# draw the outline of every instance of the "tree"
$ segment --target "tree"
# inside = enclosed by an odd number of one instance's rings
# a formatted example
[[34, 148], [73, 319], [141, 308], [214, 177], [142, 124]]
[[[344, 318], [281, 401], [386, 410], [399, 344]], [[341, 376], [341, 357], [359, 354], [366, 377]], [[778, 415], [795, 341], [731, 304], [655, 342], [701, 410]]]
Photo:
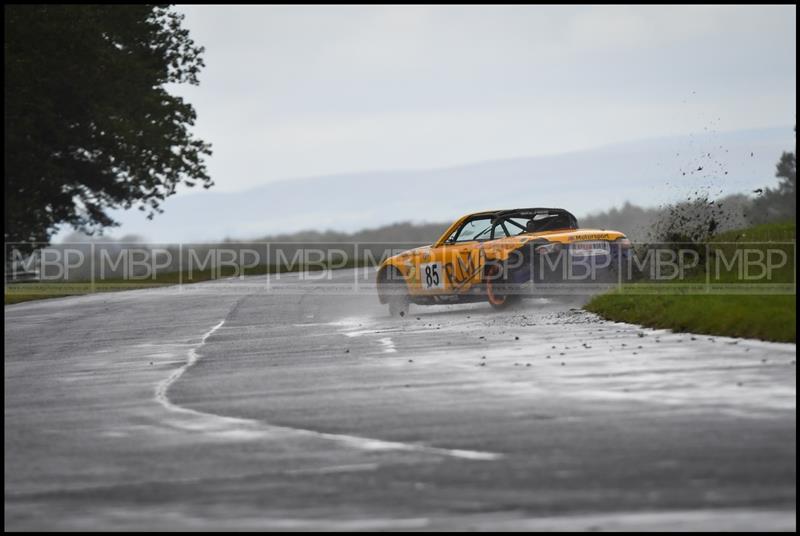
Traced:
[[776, 165], [776, 171], [775, 176], [781, 180], [776, 188], [765, 188], [762, 193], [754, 202], [752, 214], [752, 219], [757, 223], [773, 221], [796, 219], [796, 152], [784, 152]]
[[160, 203], [181, 185], [211, 187], [203, 157], [211, 154], [210, 145], [189, 133], [197, 115], [190, 104], [167, 91], [167, 85], [182, 83], [197, 84], [204, 49], [195, 44], [182, 24], [184, 17], [165, 5], [5, 5], [5, 242], [48, 242], [58, 224], [65, 223], [90, 234], [117, 223], [108, 214], [109, 209], [138, 207], [152, 217], [161, 211]]

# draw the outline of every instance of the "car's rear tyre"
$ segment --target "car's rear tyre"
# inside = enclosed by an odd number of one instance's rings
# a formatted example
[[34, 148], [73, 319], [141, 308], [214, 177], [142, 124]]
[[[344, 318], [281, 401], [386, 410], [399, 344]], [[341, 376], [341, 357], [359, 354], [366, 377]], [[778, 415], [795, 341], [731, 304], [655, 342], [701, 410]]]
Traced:
[[486, 267], [486, 278], [485, 287], [487, 300], [493, 309], [498, 310], [503, 310], [519, 302], [522, 297], [518, 294], [509, 293], [507, 289], [503, 289], [503, 284], [502, 279], [499, 275], [502, 268], [499, 264], [492, 264]]

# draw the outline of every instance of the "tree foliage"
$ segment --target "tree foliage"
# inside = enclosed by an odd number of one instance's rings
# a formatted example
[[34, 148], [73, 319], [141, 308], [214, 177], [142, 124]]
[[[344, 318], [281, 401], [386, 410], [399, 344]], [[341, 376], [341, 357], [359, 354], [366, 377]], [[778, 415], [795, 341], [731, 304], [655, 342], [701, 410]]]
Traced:
[[161, 211], [161, 202], [176, 191], [178, 184], [212, 186], [203, 158], [211, 153], [209, 144], [193, 136], [189, 129], [197, 117], [191, 104], [167, 91], [168, 84], [198, 84], [198, 73], [203, 66], [203, 48], [196, 45], [182, 26], [183, 16], [164, 5], [5, 5], [5, 242], [47, 242], [58, 224], [66, 223], [88, 233], [116, 224], [108, 213], [111, 209], [137, 206], [151, 217]]

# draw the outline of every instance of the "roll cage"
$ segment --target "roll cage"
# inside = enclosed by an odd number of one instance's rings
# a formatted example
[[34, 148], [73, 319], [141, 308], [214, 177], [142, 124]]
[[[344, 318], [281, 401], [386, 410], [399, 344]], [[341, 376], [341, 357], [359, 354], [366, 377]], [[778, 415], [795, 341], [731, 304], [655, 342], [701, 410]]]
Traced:
[[[464, 228], [471, 222], [476, 220], [489, 219], [491, 223], [486, 229], [474, 236], [471, 240], [481, 241], [492, 240], [496, 238], [498, 228], [502, 229], [505, 237], [526, 233], [550, 231], [564, 229], [575, 229], [579, 227], [576, 217], [566, 210], [557, 208], [519, 208], [521, 209], [504, 210], [472, 214], [459, 220], [445, 235], [450, 237], [438, 243], [456, 243]], [[515, 221], [520, 219], [527, 220], [525, 224]], [[515, 232], [511, 232], [514, 228], [519, 229]]]
[[[553, 208], [525, 208], [500, 211], [493, 217], [489, 240], [494, 240], [497, 228], [501, 227], [507, 236], [514, 236], [506, 225], [518, 228], [527, 233], [550, 231], [565, 229], [574, 229], [578, 228], [577, 218], [565, 209]], [[524, 226], [513, 219], [528, 219], [528, 223]], [[537, 216], [542, 218], [537, 222]]]

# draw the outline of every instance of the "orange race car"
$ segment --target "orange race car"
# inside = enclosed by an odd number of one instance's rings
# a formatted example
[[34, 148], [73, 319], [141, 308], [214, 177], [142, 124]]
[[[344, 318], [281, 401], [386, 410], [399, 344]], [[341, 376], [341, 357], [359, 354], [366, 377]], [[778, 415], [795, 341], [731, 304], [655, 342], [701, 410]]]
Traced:
[[409, 250], [388, 258], [380, 266], [377, 275], [378, 296], [381, 303], [389, 305], [390, 314], [404, 316], [410, 303], [423, 304], [454, 303], [487, 300], [495, 309], [501, 309], [523, 297], [563, 292], [564, 285], [577, 281], [603, 282], [616, 281], [620, 271], [621, 261], [627, 256], [632, 243], [619, 231], [580, 229], [576, 218], [566, 210], [551, 208], [524, 208], [518, 209], [480, 212], [467, 215], [454, 222], [434, 244]]

